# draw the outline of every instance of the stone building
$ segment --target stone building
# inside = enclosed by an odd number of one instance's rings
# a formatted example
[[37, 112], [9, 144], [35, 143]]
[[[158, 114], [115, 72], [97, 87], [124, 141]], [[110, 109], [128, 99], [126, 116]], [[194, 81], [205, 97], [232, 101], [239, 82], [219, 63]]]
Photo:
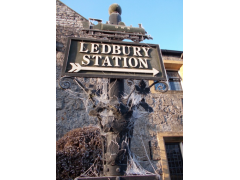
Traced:
[[[182, 88], [183, 76], [183, 51], [164, 50], [162, 49], [161, 51], [168, 78], [169, 91], [163, 93], [158, 91], [159, 84], [157, 84], [151, 88], [151, 92], [146, 98], [146, 102], [153, 108], [153, 112], [148, 114], [147, 117], [142, 118], [140, 117], [135, 123], [131, 149], [139, 158], [141, 165], [147, 170], [154, 173], [154, 169], [166, 180], [174, 179], [174, 177], [182, 177], [182, 160], [183, 124], [183, 92]], [[74, 97], [74, 92], [82, 92], [82, 90], [73, 83], [71, 87], [71, 91], [66, 91], [60, 88], [59, 83], [65, 54], [64, 54], [66, 47], [68, 37], [85, 37], [81, 30], [83, 22], [88, 20], [58, 0], [56, 0], [56, 138], [57, 140], [64, 136], [66, 133], [76, 128], [88, 126], [98, 126], [97, 118], [89, 116], [87, 112], [88, 108], [84, 99]], [[96, 89], [96, 87], [104, 89], [108, 85], [109, 81], [107, 78], [79, 78], [83, 85], [90, 89]], [[126, 94], [130, 92], [130, 88], [127, 88], [127, 80], [125, 80], [126, 87], [125, 92]], [[153, 81], [145, 81], [147, 85], [153, 84]], [[134, 83], [138, 83], [137, 79]], [[146, 156], [145, 149], [146, 151], [148, 156]], [[171, 172], [171, 178], [170, 178], [170, 170]]]

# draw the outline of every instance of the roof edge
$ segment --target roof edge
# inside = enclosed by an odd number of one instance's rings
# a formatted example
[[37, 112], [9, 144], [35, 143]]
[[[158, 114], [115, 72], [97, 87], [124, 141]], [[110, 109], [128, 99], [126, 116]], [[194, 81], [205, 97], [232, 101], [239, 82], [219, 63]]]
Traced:
[[184, 52], [182, 51], [171, 50], [165, 49], [161, 49], [162, 52], [167, 53], [180, 54], [182, 54]]
[[84, 18], [87, 22], [89, 20], [87, 19], [83, 16], [71, 8], [61, 1], [60, 0], [56, 0], [58, 1], [65, 5], [66, 6], [77, 14]]

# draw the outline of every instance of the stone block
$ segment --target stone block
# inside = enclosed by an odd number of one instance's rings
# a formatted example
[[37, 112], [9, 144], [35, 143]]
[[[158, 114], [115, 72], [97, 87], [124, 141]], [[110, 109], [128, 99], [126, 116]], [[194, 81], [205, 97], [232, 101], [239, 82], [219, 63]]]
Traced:
[[161, 159], [160, 154], [160, 148], [159, 147], [157, 148], [151, 148], [152, 154], [152, 160], [157, 161], [155, 160], [160, 160]]
[[63, 107], [63, 99], [61, 98], [57, 98], [56, 101], [56, 108], [57, 110], [61, 110]]

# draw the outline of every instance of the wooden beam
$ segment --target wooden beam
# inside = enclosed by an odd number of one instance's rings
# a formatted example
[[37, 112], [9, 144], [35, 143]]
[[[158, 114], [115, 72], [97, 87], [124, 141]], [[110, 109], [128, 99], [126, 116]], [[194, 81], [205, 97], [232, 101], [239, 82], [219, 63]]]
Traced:
[[172, 60], [168, 60], [167, 59], [163, 60], [164, 64], [166, 63], [177, 64], [182, 64], [183, 66], [183, 61]]

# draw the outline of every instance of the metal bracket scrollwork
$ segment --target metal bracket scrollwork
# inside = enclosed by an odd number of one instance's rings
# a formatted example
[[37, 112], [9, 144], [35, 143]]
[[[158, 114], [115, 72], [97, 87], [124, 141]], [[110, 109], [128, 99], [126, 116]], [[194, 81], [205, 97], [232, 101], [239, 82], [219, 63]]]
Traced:
[[134, 82], [133, 79], [127, 79], [127, 85], [131, 87], [133, 84], [134, 86]]
[[155, 81], [154, 83], [149, 86], [149, 88], [150, 88], [156, 84], [159, 83], [156, 89], [156, 91], [161, 92], [163, 93], [168, 91], [169, 87], [167, 83], [162, 81]]
[[[153, 83], [148, 87], [146, 87], [150, 90], [151, 87], [157, 84], [158, 84], [157, 89], [156, 87], [156, 91], [161, 92], [163, 93], [168, 91], [169, 89], [169, 87], [167, 83], [163, 81], [156, 81]], [[133, 84], [134, 86], [134, 82], [133, 79], [127, 79], [127, 85], [131, 87]], [[131, 94], [135, 89], [135, 86], [134, 88], [130, 94], [129, 97]]]
[[60, 78], [59, 82], [59, 86], [63, 89], [67, 89], [71, 88], [71, 83], [68, 79], [68, 81], [63, 81], [68, 78], [73, 80], [76, 84], [86, 91], [88, 90], [86, 88], [76, 77], [64, 76]]
[[77, 85], [78, 86], [87, 94], [89, 98], [92, 102], [93, 103], [93, 107], [95, 107], [95, 103], [93, 99], [93, 96], [98, 95], [100, 95], [95, 91], [97, 90], [90, 90], [85, 87], [76, 77], [64, 76], [60, 78], [59, 82], [59, 86], [63, 89], [70, 89], [71, 87], [71, 83], [68, 79], [68, 81], [63, 81], [68, 78], [75, 82]]
[[59, 81], [59, 86], [63, 89], [67, 89], [71, 87], [71, 83], [68, 79], [68, 81], [63, 81], [68, 78], [70, 79], [74, 79], [74, 77], [66, 76], [64, 76], [60, 78]]

